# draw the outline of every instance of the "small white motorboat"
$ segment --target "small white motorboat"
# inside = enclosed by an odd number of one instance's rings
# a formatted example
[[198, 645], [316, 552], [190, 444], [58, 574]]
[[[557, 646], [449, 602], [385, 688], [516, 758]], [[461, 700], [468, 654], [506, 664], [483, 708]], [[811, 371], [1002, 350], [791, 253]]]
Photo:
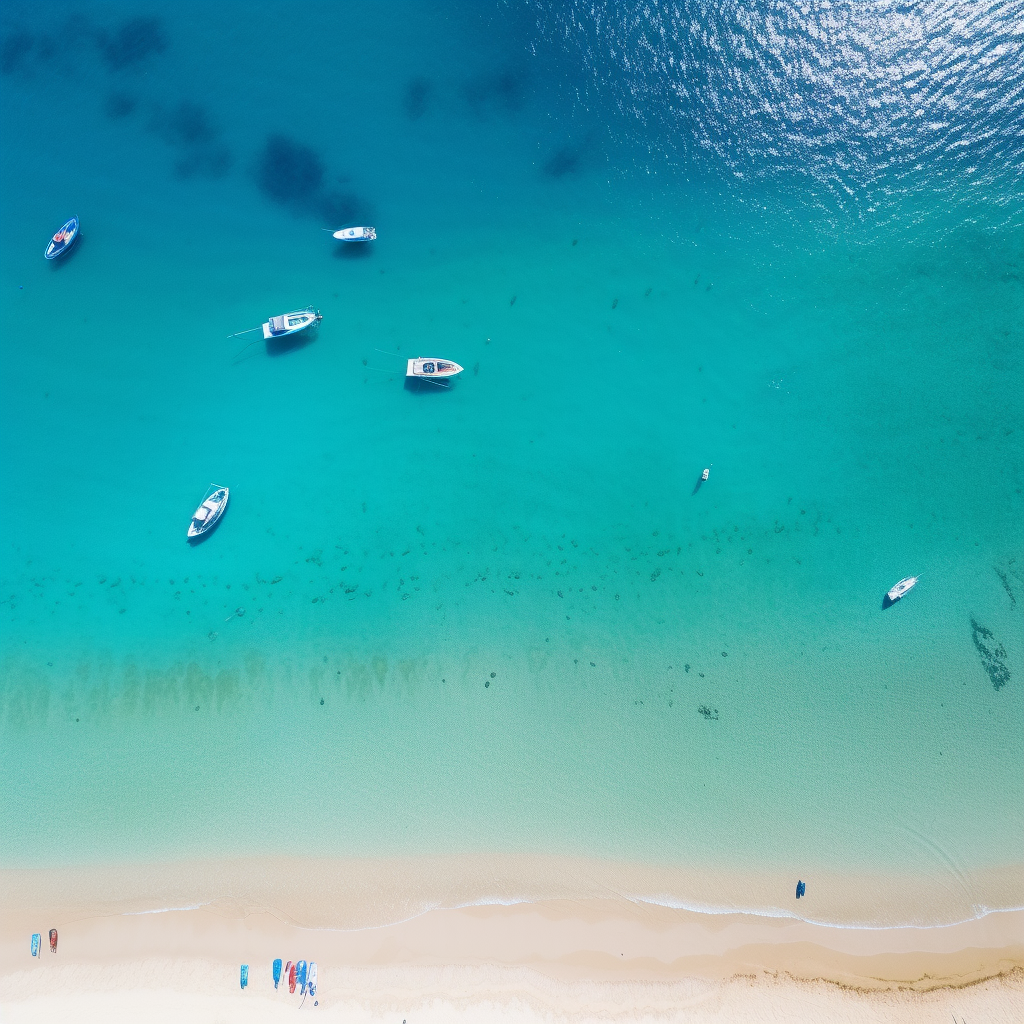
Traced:
[[449, 378], [463, 372], [463, 367], [456, 363], [432, 357], [416, 357], [408, 360], [406, 376], [410, 378]]
[[279, 316], [272, 317], [262, 325], [263, 337], [267, 341], [284, 338], [298, 333], [316, 325], [322, 320], [322, 314], [311, 306], [304, 309], [292, 311]]
[[702, 481], [707, 481], [709, 477], [709, 468], [704, 468], [701, 478]]
[[887, 599], [893, 604], [904, 596], [918, 583], [920, 576], [911, 576], [901, 580], [890, 589], [887, 593]]
[[198, 538], [210, 532], [223, 515], [229, 499], [229, 488], [212, 484], [202, 502], [194, 514], [189, 526], [187, 536], [189, 540]]
[[356, 227], [349, 227], [340, 229], [333, 232], [332, 237], [337, 240], [345, 242], [364, 242], [376, 239], [376, 231], [374, 227], [370, 226], [360, 226]]

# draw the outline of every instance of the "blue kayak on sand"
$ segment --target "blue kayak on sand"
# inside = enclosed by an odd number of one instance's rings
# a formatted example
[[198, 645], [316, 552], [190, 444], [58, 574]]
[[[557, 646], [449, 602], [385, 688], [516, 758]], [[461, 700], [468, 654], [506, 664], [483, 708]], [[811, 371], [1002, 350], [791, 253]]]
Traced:
[[246, 964], [242, 964], [240, 972], [240, 986], [243, 990], [247, 987], [249, 966]]
[[36, 957], [39, 955], [41, 943], [41, 937], [40, 933], [34, 933], [31, 938], [31, 956]]
[[296, 980], [302, 994], [306, 993], [305, 992], [307, 977], [307, 962], [301, 959], [296, 965]]
[[278, 989], [282, 974], [282, 961], [280, 958], [273, 961], [273, 978], [275, 990]]
[[806, 887], [804, 882], [799, 879], [796, 888], [796, 898], [798, 899], [804, 896]]
[[44, 257], [48, 260], [55, 259], [68, 251], [77, 239], [79, 234], [79, 218], [75, 215], [63, 225], [52, 237], [44, 253]]

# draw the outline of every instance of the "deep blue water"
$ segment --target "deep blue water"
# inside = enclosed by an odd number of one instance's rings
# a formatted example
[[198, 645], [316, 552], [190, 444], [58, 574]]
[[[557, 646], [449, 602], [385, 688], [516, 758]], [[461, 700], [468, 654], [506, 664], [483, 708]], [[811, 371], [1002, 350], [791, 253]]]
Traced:
[[[993, 906], [972, 873], [1018, 860], [1024, 837], [1022, 563], [1024, 4], [110, 4], [6, 3], [0, 13], [0, 485], [0, 859], [7, 865], [250, 852], [337, 854], [520, 850], [673, 863], [839, 867], [951, 877], [955, 907]], [[325, 314], [316, 340], [281, 355], [227, 335], [309, 302]], [[468, 369], [449, 392], [412, 393], [401, 386], [404, 357], [452, 357]], [[231, 509], [208, 543], [186, 546], [187, 520], [211, 480], [232, 486]], [[41, 259], [48, 236], [73, 212], [83, 218], [82, 242], [59, 267]], [[338, 249], [320, 228], [372, 222], [380, 237], [366, 249]], [[923, 580], [905, 601], [883, 612], [884, 591], [910, 572]]]

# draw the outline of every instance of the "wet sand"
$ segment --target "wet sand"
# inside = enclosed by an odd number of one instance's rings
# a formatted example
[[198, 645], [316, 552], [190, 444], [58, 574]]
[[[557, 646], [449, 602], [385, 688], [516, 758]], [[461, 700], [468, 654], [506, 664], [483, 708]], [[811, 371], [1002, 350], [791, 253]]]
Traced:
[[[944, 928], [833, 928], [784, 917], [702, 913], [628, 900], [610, 890], [605, 898], [552, 899], [529, 903], [479, 905], [430, 910], [404, 920], [358, 927], [330, 927], [329, 920], [354, 922], [372, 903], [372, 889], [354, 864], [334, 863], [342, 878], [319, 899], [317, 928], [294, 922], [317, 902], [297, 903], [283, 886], [280, 907], [225, 894], [198, 908], [126, 913], [100, 898], [99, 873], [79, 872], [58, 885], [60, 872], [2, 872], [4, 914], [0, 915], [0, 1003], [7, 1021], [149, 1019], [277, 1020], [298, 1006], [300, 998], [272, 988], [272, 959], [317, 961], [320, 980], [316, 1011], [338, 1020], [431, 1022], [446, 1020], [701, 1020], [916, 1021], [958, 1018], [1012, 1021], [1024, 995], [1024, 910], [996, 913]], [[326, 866], [280, 861], [268, 866], [264, 877], [322, 877]], [[53, 900], [80, 886], [92, 905], [59, 906]], [[192, 865], [194, 880], [224, 881], [229, 868], [214, 877], [208, 865]], [[30, 935], [43, 934], [44, 951], [36, 961], [29, 956]], [[44, 944], [49, 927], [60, 930], [56, 956]], [[249, 963], [250, 987], [240, 991], [239, 966]], [[394, 865], [383, 865], [378, 877], [390, 878]], [[122, 869], [129, 889], [132, 869]], [[30, 874], [41, 887], [25, 885]]]

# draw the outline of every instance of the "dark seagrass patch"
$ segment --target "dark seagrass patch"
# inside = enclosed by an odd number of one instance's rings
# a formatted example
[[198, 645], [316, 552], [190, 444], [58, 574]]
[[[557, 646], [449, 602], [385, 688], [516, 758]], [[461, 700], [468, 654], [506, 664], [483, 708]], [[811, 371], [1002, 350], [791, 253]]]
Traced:
[[1010, 680], [1010, 674], [1006, 662], [1006, 652], [1004, 647], [994, 636], [992, 632], [972, 617], [971, 622], [973, 643], [982, 661], [982, 665], [996, 690], [1000, 689]]

